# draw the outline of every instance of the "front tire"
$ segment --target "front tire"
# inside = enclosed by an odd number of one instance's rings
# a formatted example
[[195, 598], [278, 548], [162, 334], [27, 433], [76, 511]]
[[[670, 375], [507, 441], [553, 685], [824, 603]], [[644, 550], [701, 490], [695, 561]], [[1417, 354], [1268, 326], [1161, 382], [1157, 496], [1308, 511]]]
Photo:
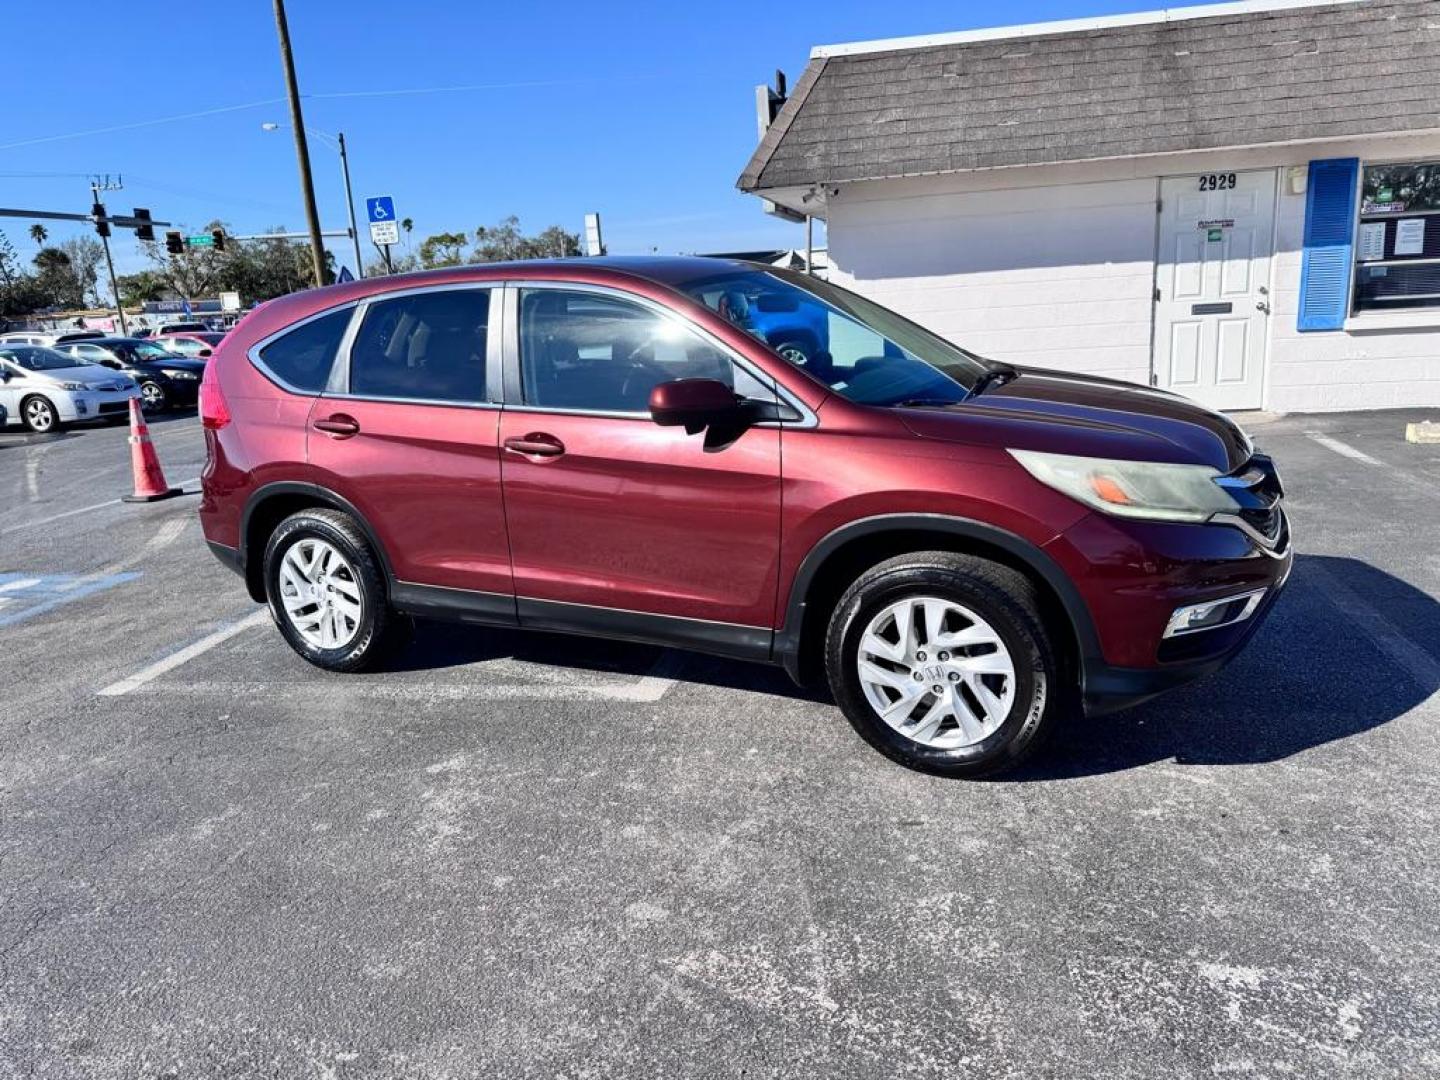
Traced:
[[159, 413], [167, 407], [168, 401], [168, 396], [165, 388], [152, 381], [148, 381], [141, 384], [141, 406], [143, 411], [147, 413]]
[[826, 670], [833, 695], [855, 730], [878, 751], [912, 768], [945, 776], [975, 778], [1011, 769], [1037, 748], [1069, 696], [1060, 683], [1060, 663], [1040, 612], [1039, 598], [1030, 580], [1010, 568], [976, 557], [937, 551], [903, 555], [881, 563], [864, 573], [842, 597], [832, 616], [826, 639]]
[[330, 671], [353, 672], [375, 668], [409, 639], [411, 620], [391, 610], [386, 599], [384, 574], [377, 558], [355, 520], [343, 512], [311, 508], [283, 519], [266, 544], [263, 567], [267, 598], [273, 619], [292, 648], [308, 662]]
[[36, 434], [47, 434], [59, 431], [61, 424], [57, 409], [49, 399], [39, 395], [35, 395], [25, 399], [21, 407], [21, 415], [27, 429]]

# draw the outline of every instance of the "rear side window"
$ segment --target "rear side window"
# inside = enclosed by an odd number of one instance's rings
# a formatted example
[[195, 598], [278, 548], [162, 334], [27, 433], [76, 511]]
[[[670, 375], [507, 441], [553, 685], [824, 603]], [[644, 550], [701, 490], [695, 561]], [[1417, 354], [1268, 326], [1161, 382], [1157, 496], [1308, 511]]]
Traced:
[[351, 317], [351, 309], [346, 308], [327, 314], [300, 325], [264, 346], [259, 352], [260, 361], [273, 376], [295, 389], [308, 392], [320, 392], [327, 383], [334, 359]]
[[486, 365], [490, 295], [489, 289], [452, 289], [404, 296], [370, 303], [350, 351], [349, 391], [351, 395], [478, 404], [487, 400]]

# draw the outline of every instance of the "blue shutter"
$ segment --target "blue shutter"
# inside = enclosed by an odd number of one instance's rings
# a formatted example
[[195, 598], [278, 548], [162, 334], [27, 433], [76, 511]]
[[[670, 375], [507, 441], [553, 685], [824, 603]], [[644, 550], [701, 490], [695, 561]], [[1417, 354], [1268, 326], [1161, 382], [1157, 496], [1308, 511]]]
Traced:
[[1309, 168], [1297, 331], [1341, 330], [1349, 310], [1359, 161], [1353, 158], [1310, 161]]

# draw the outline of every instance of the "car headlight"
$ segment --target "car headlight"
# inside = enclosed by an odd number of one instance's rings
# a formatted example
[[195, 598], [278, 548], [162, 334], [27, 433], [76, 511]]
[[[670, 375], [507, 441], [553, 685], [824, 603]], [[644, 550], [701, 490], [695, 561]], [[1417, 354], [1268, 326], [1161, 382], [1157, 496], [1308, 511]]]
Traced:
[[178, 371], [168, 370], [164, 373], [171, 378], [177, 380], [186, 380], [193, 381], [199, 378], [197, 374], [187, 371]]
[[85, 384], [78, 382], [64, 382], [60, 384], [60, 389], [68, 391], [79, 392], [89, 389]]
[[1106, 459], [1011, 449], [1010, 454], [1038, 480], [1102, 512], [1122, 517], [1181, 522], [1203, 522], [1216, 513], [1235, 512], [1240, 507], [1214, 479], [1222, 474], [1208, 466]]

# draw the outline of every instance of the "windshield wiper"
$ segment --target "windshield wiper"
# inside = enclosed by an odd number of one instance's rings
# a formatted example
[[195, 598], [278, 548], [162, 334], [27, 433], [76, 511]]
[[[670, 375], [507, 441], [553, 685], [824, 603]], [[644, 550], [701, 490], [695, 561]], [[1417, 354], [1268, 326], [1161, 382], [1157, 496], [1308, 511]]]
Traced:
[[1003, 385], [1019, 377], [1019, 371], [1011, 365], [990, 361], [991, 366], [979, 376], [971, 388], [969, 396], [977, 396], [990, 387]]
[[895, 403], [893, 407], [905, 408], [916, 407], [946, 407], [958, 404], [964, 399], [930, 397], [932, 398], [918, 397], [903, 400]]

